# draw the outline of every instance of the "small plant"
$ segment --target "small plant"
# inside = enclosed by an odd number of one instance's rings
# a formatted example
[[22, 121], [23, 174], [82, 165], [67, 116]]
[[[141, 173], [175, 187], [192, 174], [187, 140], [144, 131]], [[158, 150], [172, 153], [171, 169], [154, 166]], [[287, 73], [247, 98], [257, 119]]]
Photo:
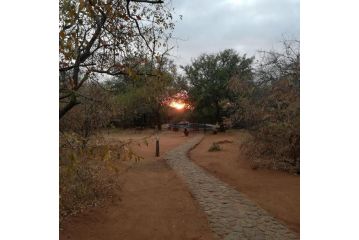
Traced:
[[221, 147], [220, 146], [217, 142], [213, 142], [213, 143], [209, 149], [208, 150], [209, 152], [220, 151], [221, 151]]

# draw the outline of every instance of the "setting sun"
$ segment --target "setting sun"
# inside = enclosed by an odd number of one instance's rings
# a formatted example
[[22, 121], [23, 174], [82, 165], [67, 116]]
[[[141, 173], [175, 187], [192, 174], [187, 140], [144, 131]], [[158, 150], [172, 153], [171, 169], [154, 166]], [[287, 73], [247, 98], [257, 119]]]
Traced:
[[169, 105], [169, 106], [178, 109], [176, 110], [180, 110], [184, 109], [184, 108], [186, 104], [185, 103], [175, 102], [177, 101], [172, 101]]

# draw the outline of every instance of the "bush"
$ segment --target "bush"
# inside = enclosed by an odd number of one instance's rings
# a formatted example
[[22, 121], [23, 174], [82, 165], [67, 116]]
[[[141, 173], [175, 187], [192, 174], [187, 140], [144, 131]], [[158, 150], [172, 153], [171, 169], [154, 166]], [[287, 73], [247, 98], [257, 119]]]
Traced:
[[[115, 106], [111, 97], [102, 89], [98, 86], [94, 84], [86, 84], [81, 91], [81, 92], [86, 98], [79, 96], [79, 100], [80, 98], [82, 103], [70, 110], [64, 117], [60, 119], [59, 127], [61, 132], [71, 132], [75, 133], [81, 137], [83, 147], [85, 147], [90, 138], [100, 130], [105, 128], [111, 125], [115, 126], [115, 122], [111, 122], [113, 110]], [[90, 101], [88, 98], [94, 99]]]
[[89, 207], [101, 204], [105, 199], [109, 199], [115, 196], [120, 188], [118, 177], [121, 167], [121, 160], [135, 159], [137, 161], [141, 158], [136, 155], [123, 143], [117, 143], [113, 145], [108, 145], [99, 137], [92, 139], [93, 141], [84, 148], [80, 136], [73, 133], [71, 134], [62, 134], [60, 137], [60, 217], [60, 225], [66, 217], [70, 215], [74, 215]]
[[275, 52], [265, 52], [262, 60], [257, 68], [255, 73], [256, 81], [247, 81], [241, 80], [239, 76], [232, 79], [232, 87], [238, 95], [237, 101], [233, 106], [233, 119], [237, 125], [244, 126], [252, 132], [253, 139], [244, 144], [242, 148], [250, 160], [253, 168], [269, 168], [273, 169], [299, 173], [300, 149], [300, 64], [299, 45], [285, 43], [285, 48], [283, 53]]
[[96, 155], [106, 154], [103, 149], [92, 148], [92, 149], [81, 150], [73, 149], [60, 149], [60, 224], [64, 218], [82, 211], [90, 206], [95, 206], [101, 203], [104, 199], [112, 196], [118, 186], [115, 180], [116, 178], [116, 171], [112, 171], [106, 164], [105, 161], [96, 160]]
[[213, 143], [209, 149], [208, 150], [209, 152], [220, 151], [221, 151], [221, 147], [220, 146], [217, 142], [213, 142]]

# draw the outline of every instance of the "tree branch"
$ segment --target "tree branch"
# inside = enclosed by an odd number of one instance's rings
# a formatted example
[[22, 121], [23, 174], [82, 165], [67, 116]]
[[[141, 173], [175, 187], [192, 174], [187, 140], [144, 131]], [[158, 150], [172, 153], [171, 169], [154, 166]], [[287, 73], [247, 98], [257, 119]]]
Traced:
[[70, 70], [73, 68], [78, 67], [84, 67], [96, 65], [95, 63], [90, 63], [92, 64], [85, 64], [76, 66], [76, 65], [66, 67], [60, 68], [59, 69], [60, 72], [62, 72]]
[[158, 4], [165, 3], [161, 0], [156, 0], [158, 1], [154, 0], [130, 0], [130, 1], [134, 2], [149, 3], [154, 4]]
[[66, 106], [64, 108], [60, 109], [59, 113], [59, 117], [60, 119], [69, 111], [75, 106], [81, 103], [79, 101], [78, 102], [75, 95], [73, 94], [72, 94], [70, 102], [66, 104]]
[[[153, 52], [152, 48], [149, 45], [141, 30], [138, 22], [137, 19], [132, 16], [130, 12], [129, 5], [131, 1], [136, 2], [140, 2], [138, 1], [130, 0], [126, 0], [127, 4], [126, 5], [127, 15], [133, 20], [134, 20], [135, 23], [139, 33], [141, 37], [144, 41], [146, 45], [151, 52]], [[140, 1], [143, 2], [149, 2], [149, 3], [153, 1]], [[160, 3], [159, 1], [155, 1], [155, 3]]]
[[128, 73], [122, 71], [112, 72], [109, 70], [103, 70], [95, 69], [91, 69], [92, 73], [93, 72], [99, 73], [106, 74], [113, 76], [126, 75], [128, 75]]

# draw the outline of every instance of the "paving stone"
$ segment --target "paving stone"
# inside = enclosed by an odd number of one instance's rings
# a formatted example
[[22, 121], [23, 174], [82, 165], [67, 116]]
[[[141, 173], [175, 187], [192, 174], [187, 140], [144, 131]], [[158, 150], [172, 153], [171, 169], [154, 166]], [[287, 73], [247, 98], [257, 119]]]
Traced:
[[174, 170], [180, 178], [182, 178], [187, 185], [193, 196], [197, 201], [207, 216], [209, 224], [212, 230], [219, 239], [232, 240], [259, 240], [264, 239], [287, 240], [298, 239], [297, 234], [289, 230], [289, 229], [251, 201], [242, 194], [225, 183], [208, 173], [190, 160], [187, 156], [188, 151], [201, 141], [204, 135], [198, 135], [187, 142], [179, 146], [166, 154], [166, 158], [167, 162]]

